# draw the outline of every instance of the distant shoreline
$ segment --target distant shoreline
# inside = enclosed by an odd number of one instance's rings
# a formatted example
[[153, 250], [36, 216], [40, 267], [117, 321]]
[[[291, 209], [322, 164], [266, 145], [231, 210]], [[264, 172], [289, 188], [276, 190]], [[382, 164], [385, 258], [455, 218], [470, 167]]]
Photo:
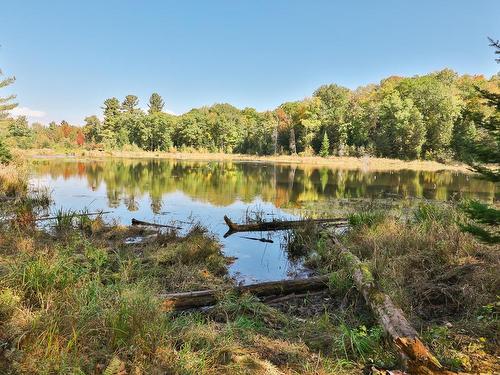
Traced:
[[239, 161], [286, 164], [293, 164], [315, 166], [323, 166], [341, 169], [357, 169], [369, 171], [407, 170], [424, 171], [434, 171], [447, 170], [468, 173], [474, 173], [463, 163], [445, 164], [434, 161], [424, 161], [420, 160], [406, 161], [402, 160], [371, 157], [341, 157], [335, 156], [324, 158], [317, 156], [295, 156], [287, 155], [265, 156], [237, 154], [191, 152], [159, 152], [137, 151], [96, 151], [78, 150], [63, 152], [50, 149], [32, 149], [30, 150], [17, 150], [17, 154], [24, 157], [40, 159], [51, 158], [92, 159], [115, 158], [148, 159], [168, 159], [202, 161]]

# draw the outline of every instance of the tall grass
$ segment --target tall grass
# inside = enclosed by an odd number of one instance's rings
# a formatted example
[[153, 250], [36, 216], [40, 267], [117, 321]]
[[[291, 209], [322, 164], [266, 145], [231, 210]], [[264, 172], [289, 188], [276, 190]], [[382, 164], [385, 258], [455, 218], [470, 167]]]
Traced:
[[6, 165], [2, 164], [0, 166], [0, 196], [3, 195], [9, 197], [21, 196], [27, 193], [28, 184], [27, 183], [27, 172], [25, 167], [13, 164]]

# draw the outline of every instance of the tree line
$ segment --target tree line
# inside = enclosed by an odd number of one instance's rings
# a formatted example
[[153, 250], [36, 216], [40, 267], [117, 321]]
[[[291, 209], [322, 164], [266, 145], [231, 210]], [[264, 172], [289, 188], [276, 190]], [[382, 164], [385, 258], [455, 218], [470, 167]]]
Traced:
[[420, 76], [408, 77], [391, 76], [380, 82], [352, 90], [335, 84], [321, 86], [309, 97], [303, 100], [284, 103], [274, 110], [260, 112], [252, 108], [239, 109], [227, 103], [192, 109], [183, 115], [175, 116], [164, 112], [164, 101], [158, 93], [151, 94], [146, 112], [139, 108], [139, 99], [134, 95], [128, 95], [122, 100], [113, 97], [105, 100], [102, 107], [102, 116], [93, 115], [86, 118], [84, 127], [73, 126], [64, 121], [60, 124], [51, 123], [48, 127], [38, 124], [29, 125], [25, 117], [12, 119], [4, 132], [12, 145], [24, 148], [64, 147], [68, 148], [144, 150], [148, 151], [193, 150], [212, 152], [239, 153], [263, 155], [286, 154], [357, 156], [374, 156], [404, 159], [455, 160], [468, 160], [476, 143], [490, 144], [496, 140], [481, 126], [496, 113], [484, 98], [483, 92], [500, 93], [500, 74], [488, 79], [482, 76], [460, 75], [448, 68], [440, 71]]

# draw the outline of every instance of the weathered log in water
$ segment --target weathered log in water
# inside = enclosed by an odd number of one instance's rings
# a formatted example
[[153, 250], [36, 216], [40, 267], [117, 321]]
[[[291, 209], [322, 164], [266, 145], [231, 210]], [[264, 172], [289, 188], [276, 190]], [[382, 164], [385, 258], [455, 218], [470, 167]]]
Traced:
[[[311, 291], [315, 291], [327, 288], [328, 276], [317, 276], [304, 279], [298, 279], [275, 281], [234, 287], [227, 290], [237, 294], [249, 293], [258, 297], [262, 297], [274, 295], [283, 295]], [[216, 304], [218, 295], [221, 291], [213, 290], [205, 290], [201, 291], [197, 291], [167, 294], [162, 296], [163, 300], [163, 307], [165, 311], [180, 310], [184, 309], [197, 308]]]
[[328, 235], [332, 243], [338, 250], [341, 260], [346, 266], [351, 271], [356, 288], [361, 293], [385, 331], [399, 350], [410, 374], [453, 374], [444, 370], [441, 364], [420, 339], [417, 332], [411, 325], [404, 315], [403, 311], [392, 302], [391, 298], [376, 287], [373, 277], [367, 266], [361, 260], [342, 245], [335, 235], [329, 232]]
[[132, 220], [131, 222], [133, 226], [138, 226], [136, 225], [145, 226], [157, 227], [164, 228], [177, 229], [179, 230], [183, 228], [181, 227], [164, 224], [160, 224], [143, 221], [132, 218]]
[[332, 225], [347, 225], [349, 221], [345, 218], [315, 219], [295, 220], [275, 220], [268, 222], [241, 224], [237, 224], [233, 222], [225, 215], [224, 220], [230, 229], [224, 234], [224, 239], [231, 235], [238, 232], [268, 231], [286, 230], [300, 226], [306, 225], [311, 223], [318, 224], [324, 224], [329, 223]]

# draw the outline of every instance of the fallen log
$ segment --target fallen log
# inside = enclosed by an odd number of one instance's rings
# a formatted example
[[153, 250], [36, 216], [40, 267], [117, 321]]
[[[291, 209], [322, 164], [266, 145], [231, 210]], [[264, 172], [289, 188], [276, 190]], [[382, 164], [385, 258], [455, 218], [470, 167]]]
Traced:
[[[283, 295], [302, 292], [315, 291], [327, 288], [327, 283], [330, 276], [317, 276], [304, 279], [296, 279], [276, 281], [247, 285], [233, 287], [228, 290], [238, 295], [245, 293], [249, 293], [258, 297], [262, 297], [274, 295]], [[165, 311], [179, 310], [209, 306], [216, 304], [218, 295], [222, 291], [212, 290], [197, 291], [176, 293], [166, 294], [162, 296], [163, 300], [162, 304]]]
[[144, 226], [159, 227], [163, 228], [178, 229], [182, 229], [182, 227], [179, 227], [170, 225], [153, 223], [139, 220], [138, 220], [134, 218], [133, 217], [131, 222], [133, 226], [138, 226], [136, 225]]
[[419, 337], [417, 332], [411, 325], [404, 315], [403, 311], [392, 302], [391, 298], [376, 287], [373, 277], [366, 264], [344, 247], [334, 234], [328, 232], [329, 238], [338, 251], [341, 260], [347, 267], [351, 271], [356, 289], [361, 293], [385, 331], [399, 350], [403, 360], [408, 369], [410, 374], [453, 374], [450, 372], [446, 371], [437, 359], [424, 344]]
[[320, 224], [331, 223], [334, 225], [344, 225], [348, 224], [348, 220], [344, 218], [316, 219], [294, 220], [275, 220], [268, 222], [241, 224], [233, 223], [225, 214], [224, 219], [229, 229], [224, 235], [224, 239], [235, 233], [240, 232], [267, 231], [285, 230], [311, 223]]
[[[98, 211], [100, 212], [84, 213], [69, 213], [61, 216], [63, 216], [84, 217], [85, 216], [92, 216], [105, 214], [112, 213], [112, 211]], [[54, 216], [50, 217], [47, 217], [35, 218], [34, 221], [39, 221], [54, 220], [59, 218], [60, 216]]]

